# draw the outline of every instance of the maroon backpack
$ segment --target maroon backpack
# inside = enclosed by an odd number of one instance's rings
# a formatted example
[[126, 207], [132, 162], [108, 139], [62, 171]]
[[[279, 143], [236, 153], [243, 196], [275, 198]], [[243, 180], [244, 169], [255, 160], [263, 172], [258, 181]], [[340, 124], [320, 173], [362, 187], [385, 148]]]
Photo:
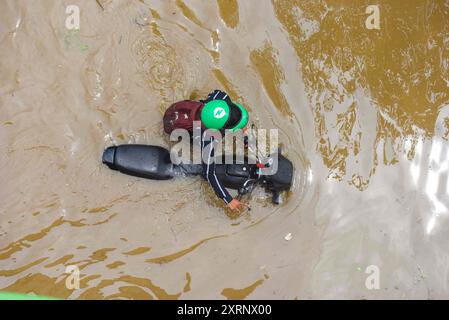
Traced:
[[[203, 105], [203, 103], [196, 101], [188, 100], [184, 100], [175, 103], [170, 106], [166, 111], [163, 118], [164, 131], [168, 134], [171, 134], [172, 131], [176, 129], [184, 129], [193, 132], [193, 121], [201, 121], [200, 116]], [[201, 129], [204, 129], [203, 125]]]

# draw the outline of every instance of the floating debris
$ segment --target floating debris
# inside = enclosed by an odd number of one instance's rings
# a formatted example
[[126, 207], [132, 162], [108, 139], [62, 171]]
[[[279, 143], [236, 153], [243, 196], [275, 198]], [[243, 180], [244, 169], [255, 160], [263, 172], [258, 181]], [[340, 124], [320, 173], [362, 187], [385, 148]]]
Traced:
[[293, 234], [289, 233], [283, 238], [287, 241], [290, 241], [292, 239], [292, 235]]

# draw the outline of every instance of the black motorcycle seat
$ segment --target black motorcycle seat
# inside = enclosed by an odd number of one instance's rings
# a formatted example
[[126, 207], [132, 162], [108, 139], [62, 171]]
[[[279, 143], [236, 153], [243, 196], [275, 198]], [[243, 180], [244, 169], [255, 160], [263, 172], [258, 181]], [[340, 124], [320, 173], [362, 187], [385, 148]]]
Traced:
[[160, 146], [144, 145], [128, 145], [124, 145], [108, 147], [103, 154], [103, 161], [109, 168], [134, 176], [156, 180], [165, 180], [173, 178], [174, 174], [173, 165], [170, 159], [170, 154], [168, 150]]

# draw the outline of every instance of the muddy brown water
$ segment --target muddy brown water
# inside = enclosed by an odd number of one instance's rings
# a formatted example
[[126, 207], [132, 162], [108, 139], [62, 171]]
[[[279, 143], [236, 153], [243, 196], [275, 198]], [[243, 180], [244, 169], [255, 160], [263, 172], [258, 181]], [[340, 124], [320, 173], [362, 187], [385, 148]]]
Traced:
[[[448, 196], [449, 132], [448, 56], [449, 12], [448, 1], [377, 1], [380, 11], [380, 30], [370, 30], [365, 27], [367, 1], [339, 1], [237, 0], [117, 1], [11, 1], [0, 2], [0, 200], [0, 290], [75, 299], [132, 298], [154, 299], [225, 298], [283, 299], [336, 298], [447, 298], [449, 294]], [[279, 128], [280, 141], [295, 166], [295, 183], [285, 203], [273, 207], [263, 190], [256, 190], [249, 201], [253, 209], [237, 217], [229, 214], [201, 178], [159, 182], [129, 177], [107, 169], [100, 161], [103, 149], [111, 144], [134, 143], [167, 145], [169, 139], [162, 134], [162, 113], [173, 102], [187, 98], [201, 98], [216, 87], [224, 90], [251, 109], [251, 121], [261, 128]], [[73, 4], [80, 6], [80, 30], [66, 29], [66, 6]], [[80, 269], [80, 289], [67, 288], [67, 265]], [[366, 288], [367, 267], [373, 265], [379, 270], [379, 289]]]

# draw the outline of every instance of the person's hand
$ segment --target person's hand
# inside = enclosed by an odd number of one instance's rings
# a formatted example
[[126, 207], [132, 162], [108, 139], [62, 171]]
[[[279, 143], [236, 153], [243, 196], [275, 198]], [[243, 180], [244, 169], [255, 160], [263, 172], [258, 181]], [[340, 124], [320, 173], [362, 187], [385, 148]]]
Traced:
[[243, 140], [245, 149], [246, 148], [248, 148], [249, 140], [248, 132], [248, 128], [246, 126], [244, 129], [243, 127], [243, 131], [242, 129], [244, 135]]
[[235, 211], [239, 212], [243, 210], [244, 206], [244, 204], [238, 200], [234, 198], [231, 202], [229, 202], [227, 206], [232, 210]]

